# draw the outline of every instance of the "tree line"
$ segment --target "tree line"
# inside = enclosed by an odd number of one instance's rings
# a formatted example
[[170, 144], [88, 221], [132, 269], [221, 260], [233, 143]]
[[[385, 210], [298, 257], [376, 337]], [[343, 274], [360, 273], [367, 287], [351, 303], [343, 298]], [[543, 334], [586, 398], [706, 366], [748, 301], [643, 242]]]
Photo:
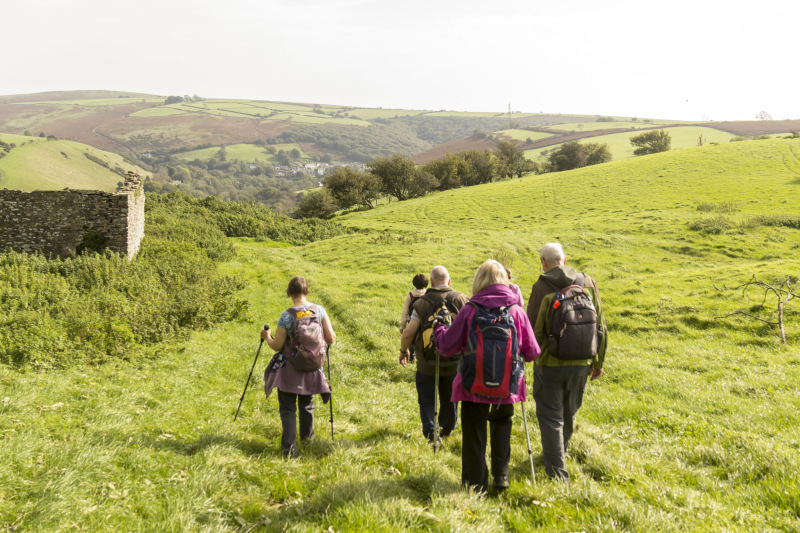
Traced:
[[[496, 180], [517, 177], [530, 173], [559, 172], [612, 161], [611, 148], [605, 143], [581, 143], [577, 141], [566, 142], [549, 153], [543, 163], [528, 160], [515, 141], [497, 140], [497, 150], [468, 150], [446, 154], [444, 158], [418, 166], [410, 159], [400, 154], [374, 158], [366, 163], [367, 171], [349, 167], [339, 167], [324, 178], [322, 187], [303, 194], [293, 214], [294, 218], [328, 218], [338, 211], [354, 208], [373, 209], [381, 197], [401, 201], [423, 196], [432, 192], [489, 183]], [[671, 137], [664, 129], [645, 132], [630, 138], [636, 156], [670, 150]]]
[[328, 218], [338, 211], [357, 207], [367, 209], [374, 208], [380, 198], [387, 197], [402, 201], [423, 196], [431, 192], [488, 183], [496, 180], [523, 176], [528, 173], [543, 171], [543, 166], [526, 158], [515, 142], [500, 140], [496, 150], [466, 150], [448, 154], [442, 159], [418, 166], [410, 159], [400, 154], [383, 157], [375, 157], [366, 163], [366, 171], [351, 167], [339, 167], [324, 177], [322, 187], [304, 194], [293, 214], [295, 218]]

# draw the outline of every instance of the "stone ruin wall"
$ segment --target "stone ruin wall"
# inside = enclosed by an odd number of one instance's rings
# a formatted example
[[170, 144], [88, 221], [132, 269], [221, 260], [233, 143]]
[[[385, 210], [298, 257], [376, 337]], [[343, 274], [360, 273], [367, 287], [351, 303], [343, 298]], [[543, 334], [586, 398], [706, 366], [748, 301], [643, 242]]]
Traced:
[[112, 251], [125, 254], [132, 259], [139, 250], [144, 233], [145, 219], [144, 215], [145, 195], [141, 186], [142, 177], [129, 171], [123, 185], [114, 193], [91, 190], [34, 191], [30, 192], [4, 189], [0, 191], [0, 250], [9, 248], [20, 252], [35, 253], [64, 258], [75, 254], [85, 235], [95, 233], [105, 238], [105, 246]]

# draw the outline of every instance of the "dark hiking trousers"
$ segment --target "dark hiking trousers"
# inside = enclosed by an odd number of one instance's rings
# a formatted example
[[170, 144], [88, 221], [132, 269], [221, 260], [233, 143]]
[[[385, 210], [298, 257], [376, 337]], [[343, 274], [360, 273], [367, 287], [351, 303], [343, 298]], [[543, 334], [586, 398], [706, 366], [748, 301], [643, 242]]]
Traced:
[[462, 485], [473, 488], [480, 492], [486, 492], [488, 488], [488, 474], [486, 460], [487, 430], [487, 420], [489, 424], [489, 435], [491, 471], [494, 484], [497, 485], [500, 478], [507, 478], [511, 453], [510, 444], [514, 408], [513, 404], [493, 405], [463, 401], [461, 405], [462, 449]]
[[533, 394], [536, 405], [536, 412], [540, 430], [546, 475], [568, 481], [569, 477], [565, 465], [565, 453], [574, 429], [574, 417], [581, 405], [591, 366], [553, 367], [534, 365], [534, 375]]
[[282, 425], [281, 450], [284, 456], [296, 457], [298, 452], [296, 443], [297, 435], [297, 408], [299, 405], [299, 413], [300, 439], [304, 440], [314, 438], [314, 400], [313, 395], [299, 395], [278, 390], [279, 411]]
[[[434, 420], [436, 404], [435, 376], [428, 376], [417, 371], [415, 379], [423, 434], [429, 441], [434, 442]], [[451, 402], [452, 386], [455, 376], [439, 376], [439, 410], [438, 423], [441, 435], [448, 436], [456, 426], [457, 418], [457, 402]]]

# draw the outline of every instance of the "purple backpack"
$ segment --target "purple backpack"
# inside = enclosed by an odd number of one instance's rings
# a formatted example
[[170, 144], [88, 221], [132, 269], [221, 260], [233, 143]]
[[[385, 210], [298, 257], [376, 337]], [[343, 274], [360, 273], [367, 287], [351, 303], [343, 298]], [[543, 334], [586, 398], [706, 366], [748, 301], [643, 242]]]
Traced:
[[293, 316], [293, 323], [283, 350], [290, 364], [299, 372], [311, 372], [319, 370], [323, 366], [326, 344], [324, 338], [322, 322], [319, 315], [319, 306], [312, 304], [307, 307], [293, 307], [286, 310]]

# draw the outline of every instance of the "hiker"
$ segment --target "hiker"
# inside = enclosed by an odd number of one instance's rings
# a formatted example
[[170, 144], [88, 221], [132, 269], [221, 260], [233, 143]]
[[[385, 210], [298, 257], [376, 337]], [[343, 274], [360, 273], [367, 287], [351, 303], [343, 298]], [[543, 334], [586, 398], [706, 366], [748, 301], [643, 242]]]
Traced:
[[[399, 363], [405, 367], [411, 358], [409, 349], [413, 344], [416, 357], [416, 373], [415, 378], [423, 435], [437, 448], [441, 438], [447, 438], [455, 428], [457, 421], [457, 403], [451, 401], [452, 384], [456, 374], [456, 361], [440, 360], [438, 367], [438, 384], [436, 358], [431, 347], [426, 351], [426, 330], [428, 337], [432, 332], [433, 319], [437, 309], [444, 305], [455, 315], [466, 304], [468, 298], [450, 287], [451, 279], [445, 266], [437, 266], [432, 269], [430, 277], [431, 288], [414, 303], [408, 325], [402, 334], [401, 341]], [[436, 421], [437, 395], [438, 388], [439, 415]], [[439, 428], [439, 435], [435, 435], [437, 424]]]
[[403, 304], [400, 325], [401, 335], [408, 323], [411, 310], [414, 302], [425, 294], [429, 282], [428, 277], [421, 273], [419, 273], [413, 277], [412, 282], [414, 289], [407, 294]]
[[515, 303], [524, 309], [524, 302], [520, 287], [517, 285], [511, 282], [512, 276], [512, 272], [508, 267], [504, 265], [505, 270], [509, 281], [509, 287], [517, 296], [518, 300], [513, 303]]
[[[269, 329], [261, 330], [261, 336], [276, 353], [265, 370], [265, 391], [268, 398], [273, 388], [277, 388], [280, 418], [282, 426], [281, 449], [284, 456], [297, 457], [297, 411], [299, 406], [299, 434], [301, 442], [314, 439], [314, 394], [320, 394], [324, 404], [330, 400], [330, 388], [324, 376], [320, 355], [324, 358], [326, 345], [334, 344], [336, 337], [329, 318], [324, 308], [308, 301], [309, 288], [305, 278], [299, 276], [292, 278], [285, 293], [292, 299], [292, 306], [281, 314], [273, 337]], [[316, 362], [309, 367], [317, 369], [309, 371], [296, 368], [294, 359], [300, 351], [298, 341], [298, 324], [311, 320], [317, 323], [310, 322], [309, 329], [317, 338], [304, 335], [303, 349], [315, 352]]]
[[[541, 248], [540, 259], [543, 273], [533, 285], [526, 313], [534, 327], [536, 338], [542, 348], [542, 354], [534, 366], [533, 393], [540, 430], [546, 475], [553, 478], [569, 482], [569, 476], [565, 466], [565, 454], [574, 429], [574, 417], [581, 405], [588, 376], [592, 381], [603, 375], [603, 366], [607, 342], [607, 331], [605, 327], [601, 300], [595, 281], [587, 275], [578, 273], [575, 269], [566, 265], [566, 257], [560, 243], [548, 243]], [[565, 286], [581, 285], [590, 298], [596, 313], [596, 324], [591, 325], [597, 332], [595, 343], [591, 350], [596, 352], [596, 356], [591, 356], [591, 351], [573, 357], [590, 356], [582, 359], [570, 358], [554, 353], [554, 338], [551, 334], [551, 323], [556, 296]]]
[[[510, 288], [505, 268], [499, 262], [489, 259], [480, 266], [475, 274], [472, 287], [473, 295], [469, 302], [453, 320], [450, 327], [446, 328], [437, 320], [434, 331], [436, 342], [441, 355], [447, 358], [466, 352], [453, 385], [452, 400], [461, 402], [462, 442], [462, 484], [484, 493], [488, 487], [488, 474], [486, 462], [487, 426], [488, 420], [492, 478], [494, 487], [499, 493], [509, 487], [508, 475], [511, 450], [510, 445], [514, 404], [526, 400], [526, 389], [523, 362], [531, 362], [539, 356], [540, 351], [530, 323], [524, 310], [516, 304], [517, 296]], [[501, 362], [508, 371], [504, 391], [493, 393], [487, 390], [484, 394], [475, 393], [481, 371], [475, 372], [475, 362], [470, 363], [471, 344], [482, 337], [476, 333], [476, 314], [483, 313], [482, 308], [498, 313], [506, 312], [510, 317], [510, 328], [514, 329], [514, 343], [509, 345], [508, 352], [514, 363], [509, 370], [505, 349], [500, 351], [503, 355]]]

